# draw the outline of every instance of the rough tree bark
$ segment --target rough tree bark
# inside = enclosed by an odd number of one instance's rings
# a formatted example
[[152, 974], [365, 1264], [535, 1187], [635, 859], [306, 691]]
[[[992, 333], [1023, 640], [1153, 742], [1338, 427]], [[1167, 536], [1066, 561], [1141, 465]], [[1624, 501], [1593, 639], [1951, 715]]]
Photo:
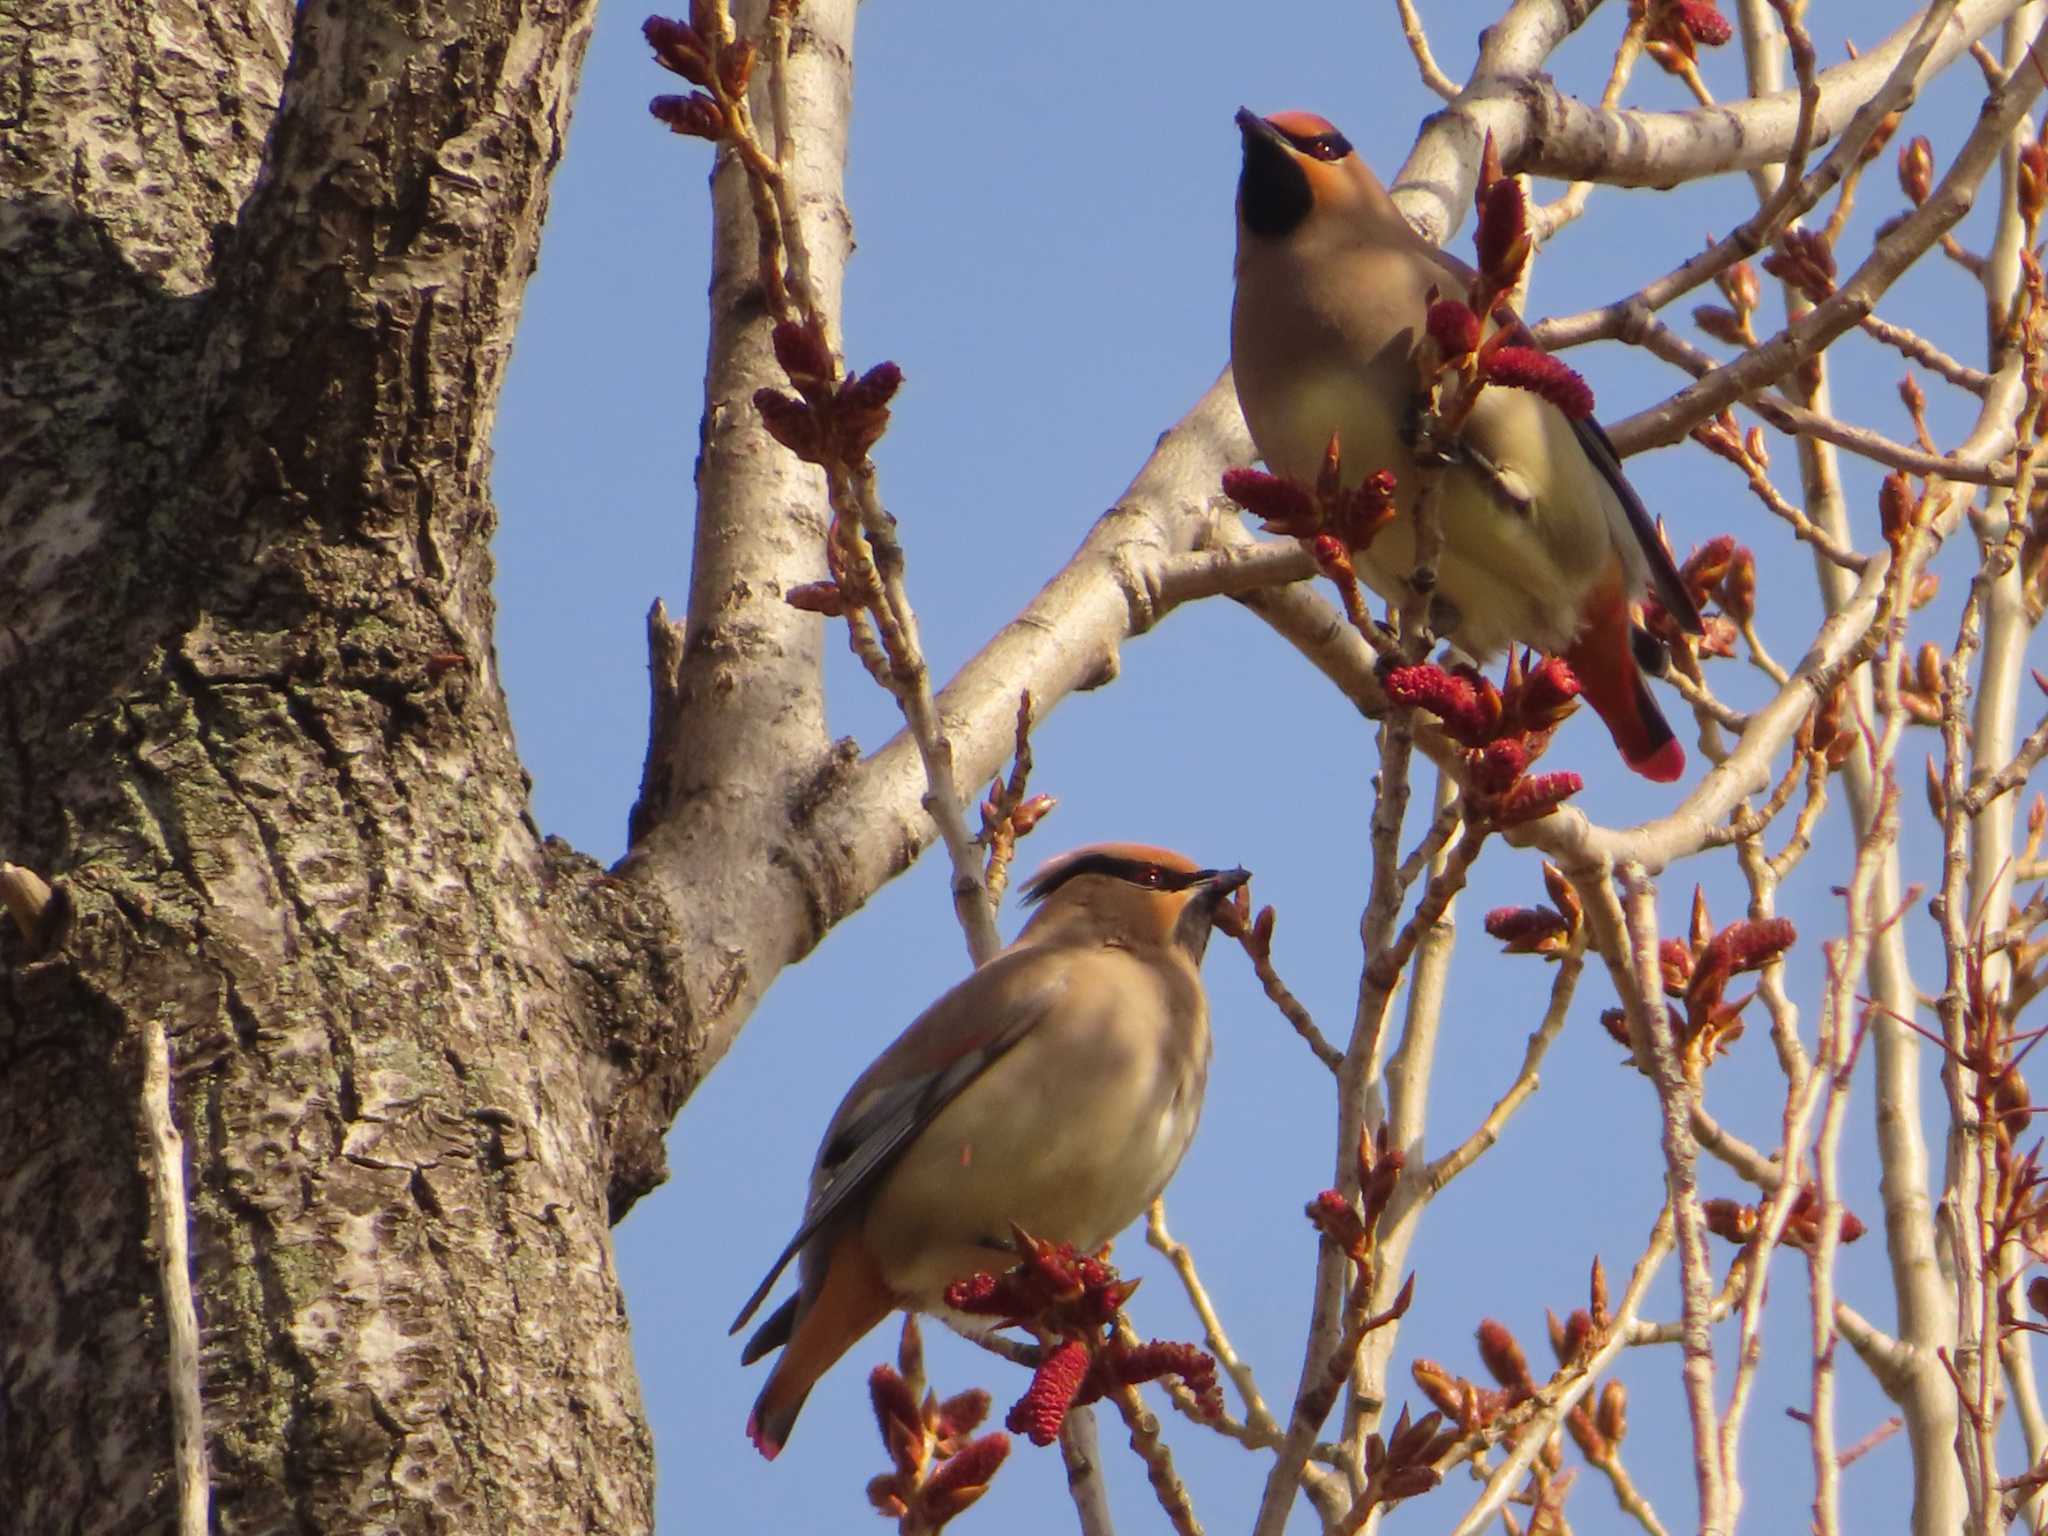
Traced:
[[0, 328], [0, 838], [5, 857], [51, 877], [70, 916], [39, 953], [10, 934], [0, 975], [0, 1503], [23, 1530], [167, 1530], [176, 1510], [165, 1318], [140, 1124], [147, 1021], [166, 1027], [185, 1148], [212, 1494], [220, 1529], [646, 1529], [652, 1466], [608, 1239], [608, 1220], [658, 1175], [659, 1131], [633, 1090], [688, 1059], [683, 957], [659, 905], [536, 833], [492, 655], [487, 457], [494, 408], [593, 7], [28, 4], [4, 23]]

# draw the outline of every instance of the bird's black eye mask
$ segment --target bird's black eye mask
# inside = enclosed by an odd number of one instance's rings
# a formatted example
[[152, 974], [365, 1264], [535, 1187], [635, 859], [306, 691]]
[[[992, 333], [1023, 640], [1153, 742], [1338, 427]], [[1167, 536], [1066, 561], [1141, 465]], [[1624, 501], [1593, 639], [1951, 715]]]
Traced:
[[1037, 904], [1068, 881], [1082, 875], [1104, 875], [1148, 890], [1179, 891], [1197, 884], [1215, 873], [1207, 870], [1185, 871], [1168, 868], [1157, 863], [1104, 852], [1095, 852], [1073, 859], [1044, 871], [1022, 890], [1025, 904]]
[[1352, 147], [1348, 140], [1339, 132], [1332, 130], [1324, 133], [1312, 135], [1283, 134], [1299, 152], [1321, 161], [1334, 162], [1342, 159], [1352, 153]]

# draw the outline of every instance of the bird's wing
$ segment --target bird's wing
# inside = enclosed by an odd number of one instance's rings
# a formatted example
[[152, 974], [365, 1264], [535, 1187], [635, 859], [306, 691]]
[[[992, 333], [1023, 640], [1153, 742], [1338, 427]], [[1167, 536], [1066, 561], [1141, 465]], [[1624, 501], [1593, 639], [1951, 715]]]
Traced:
[[[1626, 532], [1643, 553], [1654, 594], [1674, 620], [1689, 634], [1703, 633], [1702, 619], [1659, 535], [1655, 522], [1625, 475], [1615, 448], [1598, 421], [1590, 416], [1572, 420], [1573, 432], [1584, 454], [1612, 490], [1623, 511], [1625, 523], [1617, 532]], [[1448, 296], [1463, 297], [1477, 273], [1456, 256], [1430, 245], [1418, 234], [1416, 238], [1438, 265], [1459, 287], [1447, 287]], [[1496, 316], [1506, 315], [1513, 345], [1536, 346], [1535, 338], [1519, 315], [1503, 306], [1495, 311]]]
[[1689, 634], [1703, 634], [1703, 621], [1656, 528], [1656, 524], [1625, 475], [1610, 439], [1596, 419], [1589, 416], [1572, 420], [1575, 435], [1587, 457], [1614, 492], [1624, 512], [1628, 528], [1647, 561], [1653, 593], [1673, 619]]
[[[990, 961], [921, 1015], [855, 1085], [826, 1133], [803, 1221], [728, 1331], [736, 1334], [757, 1310], [784, 1269], [823, 1227], [852, 1206], [947, 1105], [1044, 1018], [1060, 996], [1065, 969], [1054, 952], [1041, 948], [1015, 949]], [[996, 1011], [1003, 1015], [1002, 1028], [984, 1034], [980, 1024]]]

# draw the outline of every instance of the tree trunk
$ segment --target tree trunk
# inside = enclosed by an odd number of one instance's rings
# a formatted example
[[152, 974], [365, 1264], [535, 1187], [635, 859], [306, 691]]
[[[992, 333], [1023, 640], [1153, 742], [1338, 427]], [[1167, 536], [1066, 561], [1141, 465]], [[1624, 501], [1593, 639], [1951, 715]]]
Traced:
[[175, 1124], [182, 1133], [211, 1496], [220, 1530], [646, 1530], [652, 1467], [607, 1228], [660, 1174], [660, 1134], [695, 1069], [676, 934], [659, 904], [536, 832], [493, 658], [488, 447], [499, 386], [593, 14], [592, 6], [318, 6], [213, 0], [197, 9], [28, 0], [0, 29], [6, 220], [0, 279], [0, 856], [50, 877], [58, 895], [35, 936], [0, 939], [0, 1501], [21, 1531], [155, 1531], [175, 1528], [178, 1299], [153, 1224], [143, 1092], [154, 1020], [168, 1033]]

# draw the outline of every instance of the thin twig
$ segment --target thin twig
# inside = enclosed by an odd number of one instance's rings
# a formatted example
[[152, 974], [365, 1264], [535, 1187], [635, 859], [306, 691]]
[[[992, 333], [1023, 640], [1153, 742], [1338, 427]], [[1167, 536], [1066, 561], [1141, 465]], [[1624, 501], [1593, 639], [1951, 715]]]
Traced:
[[1256, 1433], [1277, 1438], [1280, 1430], [1264, 1402], [1251, 1367], [1236, 1352], [1200, 1278], [1191, 1252], [1173, 1237], [1167, 1227], [1163, 1200], [1155, 1200], [1147, 1211], [1147, 1244], [1166, 1257], [1178, 1276], [1204, 1330], [1205, 1345], [1235, 1385], [1244, 1404], [1247, 1426]]
[[1185, 1487], [1175, 1471], [1171, 1452], [1160, 1436], [1159, 1420], [1144, 1404], [1135, 1386], [1121, 1386], [1107, 1396], [1115, 1403], [1130, 1432], [1130, 1445], [1145, 1463], [1152, 1488], [1177, 1536], [1202, 1536], [1202, 1526], [1196, 1516]]
[[1404, 36], [1415, 59], [1422, 83], [1426, 88], [1446, 101], [1456, 99], [1460, 89], [1442, 70], [1433, 55], [1422, 20], [1412, 0], [1395, 0]]
[[1097, 1424], [1092, 1406], [1071, 1406], [1062, 1422], [1059, 1439], [1070, 1494], [1082, 1536], [1116, 1536], [1103, 1475]]
[[1540, 1065], [1563, 1024], [1584, 965], [1583, 949], [1574, 948], [1559, 960], [1544, 1018], [1528, 1039], [1519, 1073], [1482, 1122], [1463, 1143], [1428, 1166], [1423, 1177], [1425, 1198], [1433, 1198], [1496, 1143], [1510, 1118], [1538, 1088]]
[[1625, 929], [1629, 950], [1624, 961], [1632, 982], [1623, 996], [1640, 1057], [1646, 1058], [1663, 1113], [1663, 1143], [1681, 1264], [1681, 1300], [1684, 1326], [1682, 1371], [1692, 1423], [1693, 1449], [1703, 1531], [1725, 1531], [1728, 1527], [1725, 1469], [1717, 1434], [1712, 1341], [1708, 1319], [1713, 1290], [1704, 1216], [1699, 1200], [1696, 1170], [1698, 1148], [1691, 1131], [1690, 1109], [1697, 1092], [1680, 1061], [1669, 1015], [1660, 993], [1655, 891], [1642, 867], [1631, 862], [1621, 867]]

